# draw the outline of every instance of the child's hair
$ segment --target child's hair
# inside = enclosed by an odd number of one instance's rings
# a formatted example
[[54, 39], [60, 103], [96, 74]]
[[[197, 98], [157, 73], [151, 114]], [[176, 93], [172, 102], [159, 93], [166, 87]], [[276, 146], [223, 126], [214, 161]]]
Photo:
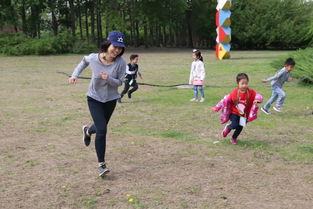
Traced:
[[203, 61], [203, 57], [202, 56], [200, 50], [197, 49], [193, 49], [193, 52], [199, 60]]
[[286, 66], [295, 66], [296, 63], [293, 58], [288, 58], [287, 60], [286, 58], [285, 65]]
[[136, 58], [140, 56], [137, 54], [133, 54], [131, 55], [130, 56], [130, 60], [134, 60]]
[[240, 73], [238, 74], [237, 74], [236, 79], [237, 83], [241, 82], [239, 81], [243, 79], [247, 79], [248, 82], [249, 80], [249, 78], [247, 74], [245, 73]]

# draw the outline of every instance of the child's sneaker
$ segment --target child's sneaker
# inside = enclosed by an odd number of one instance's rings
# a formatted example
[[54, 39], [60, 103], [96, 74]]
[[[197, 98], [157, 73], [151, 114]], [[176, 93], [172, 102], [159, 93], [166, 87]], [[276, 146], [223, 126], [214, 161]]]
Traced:
[[283, 112], [281, 107], [277, 106], [273, 106], [273, 109], [278, 112]]
[[205, 100], [205, 98], [201, 97], [200, 102], [204, 102]]
[[239, 141], [235, 138], [231, 138], [230, 141], [232, 144], [237, 144], [238, 142]]
[[195, 98], [193, 98], [189, 101], [193, 102], [197, 102], [198, 100]]
[[230, 133], [231, 129], [228, 128], [228, 124], [227, 123], [221, 134], [223, 138], [224, 137], [225, 137]]
[[110, 172], [108, 168], [107, 168], [105, 163], [102, 163], [98, 168], [99, 176], [101, 177]]
[[267, 115], [270, 115], [272, 113], [270, 112], [262, 107], [261, 106], [261, 110]]
[[88, 132], [89, 127], [86, 125], [82, 127], [83, 137], [83, 141], [86, 146], [90, 146], [89, 145], [91, 141], [91, 137], [89, 133]]
[[131, 93], [128, 92], [127, 94], [129, 99], [131, 99]]

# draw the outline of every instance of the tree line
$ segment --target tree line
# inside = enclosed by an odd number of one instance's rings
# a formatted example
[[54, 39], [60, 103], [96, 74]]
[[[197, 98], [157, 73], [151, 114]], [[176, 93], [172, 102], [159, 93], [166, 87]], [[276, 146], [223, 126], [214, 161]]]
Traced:
[[[214, 48], [216, 36], [215, 16], [217, 1], [213, 0], [2, 0], [0, 4], [0, 29], [4, 30], [10, 28], [17, 33], [22, 33], [29, 37], [39, 39], [46, 35], [57, 36], [64, 31], [69, 31], [73, 40], [83, 40], [89, 43], [99, 44], [105, 38], [109, 31], [116, 30], [122, 31], [126, 34], [128, 46], [137, 47], [141, 46], [150, 47], [187, 47]], [[313, 2], [302, 0], [233, 0], [231, 21], [232, 35], [232, 48], [248, 49], [289, 48], [303, 48], [313, 43]]]

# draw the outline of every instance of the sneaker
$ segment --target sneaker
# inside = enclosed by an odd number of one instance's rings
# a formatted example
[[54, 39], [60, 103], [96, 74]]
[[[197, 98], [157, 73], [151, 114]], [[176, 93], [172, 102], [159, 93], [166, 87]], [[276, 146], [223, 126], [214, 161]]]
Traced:
[[281, 107], [277, 106], [273, 106], [273, 109], [278, 112], [283, 112]]
[[122, 103], [121, 98], [117, 99], [118, 104], [119, 103]]
[[230, 141], [232, 144], [237, 144], [238, 142], [239, 141], [235, 138], [231, 138]]
[[205, 98], [201, 97], [200, 102], [204, 102], [205, 100]]
[[228, 124], [227, 123], [221, 134], [223, 138], [224, 137], [225, 137], [230, 133], [231, 129], [228, 128]]
[[88, 131], [89, 127], [85, 125], [85, 126], [82, 127], [83, 137], [84, 144], [87, 146], [89, 146], [91, 141], [91, 137], [88, 133]]
[[270, 115], [272, 113], [270, 112], [262, 107], [261, 106], [261, 110], [267, 115]]
[[107, 168], [105, 163], [104, 163], [98, 167], [99, 176], [101, 177], [110, 172], [108, 168]]
[[198, 100], [195, 98], [193, 98], [189, 101], [193, 102], [197, 102]]
[[131, 99], [131, 94], [129, 93], [127, 94], [129, 99]]

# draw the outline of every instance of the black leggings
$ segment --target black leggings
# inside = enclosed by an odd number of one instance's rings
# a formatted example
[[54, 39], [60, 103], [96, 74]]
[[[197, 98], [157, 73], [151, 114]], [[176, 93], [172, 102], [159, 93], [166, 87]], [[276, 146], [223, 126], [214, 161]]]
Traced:
[[[121, 98], [122, 97], [128, 92], [130, 94], [131, 94], [137, 90], [138, 89], [138, 85], [136, 81], [137, 80], [133, 80], [133, 82], [130, 86], [129, 84], [130, 80], [128, 79], [126, 79], [124, 83], [125, 83], [124, 89], [121, 94]], [[133, 87], [130, 91], [129, 89], [131, 85]]]
[[105, 162], [106, 140], [107, 126], [116, 105], [116, 100], [109, 101], [105, 103], [100, 102], [90, 97], [87, 97], [87, 100], [90, 112], [93, 119], [94, 124], [87, 130], [90, 135], [96, 133], [95, 141], [95, 145], [98, 161], [99, 162]]
[[228, 129], [233, 130], [231, 129], [235, 129], [235, 133], [234, 131], [232, 138], [238, 139], [237, 138], [240, 134], [243, 128], [243, 126], [239, 125], [240, 118], [241, 117], [235, 114], [231, 114], [230, 117], [231, 124], [229, 126], [228, 124]]

